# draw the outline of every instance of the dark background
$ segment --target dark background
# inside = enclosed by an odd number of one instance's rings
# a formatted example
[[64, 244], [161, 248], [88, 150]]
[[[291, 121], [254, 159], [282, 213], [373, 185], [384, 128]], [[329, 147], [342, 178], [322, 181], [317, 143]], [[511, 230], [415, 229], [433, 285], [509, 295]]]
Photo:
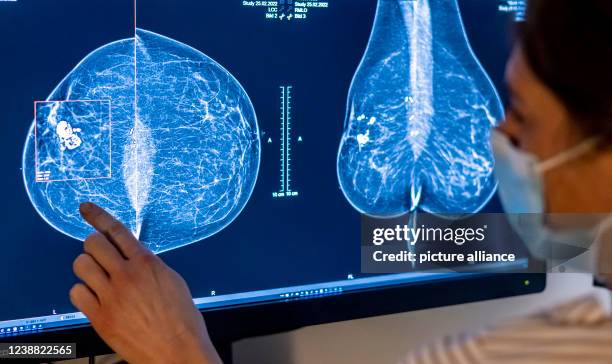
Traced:
[[[341, 194], [336, 177], [336, 155], [342, 131], [349, 85], [367, 44], [376, 4], [375, 0], [331, 0], [329, 9], [312, 9], [307, 20], [289, 23], [264, 19], [264, 8], [243, 8], [241, 0], [139, 0], [138, 5], [138, 27], [156, 32], [192, 46], [216, 60], [238, 79], [252, 99], [262, 134], [262, 158], [258, 181], [251, 199], [239, 217], [227, 228], [209, 239], [162, 254], [163, 259], [185, 277], [195, 297], [207, 296], [213, 290], [220, 294], [345, 279], [349, 273], [360, 276], [360, 218]], [[67, 292], [76, 279], [71, 272], [72, 261], [81, 251], [80, 243], [62, 235], [46, 224], [30, 204], [22, 180], [21, 166], [24, 141], [33, 117], [33, 100], [43, 100], [72, 68], [91, 51], [107, 43], [134, 36], [132, 0], [19, 0], [0, 3], [0, 163], [2, 169], [0, 181], [0, 225], [2, 229], [0, 256], [0, 320], [13, 319], [75, 311], [69, 302]], [[473, 49], [504, 96], [503, 71], [509, 48], [509, 16], [497, 12], [497, 0], [459, 0], [464, 21]], [[274, 199], [271, 194], [279, 188], [279, 148], [278, 144], [280, 85], [294, 85], [293, 137], [302, 136], [304, 142], [294, 147], [293, 187], [301, 194], [294, 199]], [[495, 200], [486, 208], [492, 212], [500, 209]], [[269, 136], [275, 140], [271, 145], [266, 142]]]

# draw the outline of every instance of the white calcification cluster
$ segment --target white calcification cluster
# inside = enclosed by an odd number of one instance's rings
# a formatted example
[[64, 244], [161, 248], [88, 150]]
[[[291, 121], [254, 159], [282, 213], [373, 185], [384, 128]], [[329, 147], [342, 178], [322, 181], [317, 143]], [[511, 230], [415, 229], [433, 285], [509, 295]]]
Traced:
[[98, 101], [93, 102], [71, 102], [50, 101], [36, 103], [36, 117], [37, 127], [35, 133], [37, 137], [37, 150], [35, 154], [36, 160], [32, 161], [39, 172], [35, 178], [40, 181], [42, 176], [47, 176], [41, 180], [63, 180], [72, 178], [77, 175], [83, 178], [104, 177], [110, 174], [109, 148], [110, 123], [108, 112], [108, 105]]
[[494, 194], [493, 159], [489, 142], [490, 129], [503, 117], [499, 96], [471, 49], [464, 30], [456, 0], [379, 0], [375, 22], [367, 50], [353, 80], [349, 96], [346, 127], [338, 155], [338, 175], [341, 187], [349, 202], [360, 212], [375, 216], [397, 216], [419, 208], [424, 211], [443, 214], [460, 214], [478, 211]]
[[[81, 153], [82, 159], [76, 159], [76, 154], [66, 154], [66, 160], [77, 165], [86, 164], [88, 159], [104, 157], [97, 151], [110, 144], [111, 155], [106, 154], [108, 164], [113, 166], [109, 178], [87, 178], [76, 169], [67, 170], [58, 182], [44, 183], [37, 181], [35, 167], [35, 139], [45, 146], [50, 136], [36, 135], [31, 129], [24, 151], [24, 181], [33, 204], [44, 219], [60, 231], [82, 240], [92, 231], [78, 215], [79, 202], [92, 201], [103, 206], [125, 223], [153, 251], [162, 252], [196, 242], [217, 233], [237, 217], [250, 197], [257, 177], [260, 155], [259, 133], [254, 109], [246, 92], [234, 77], [216, 62], [200, 52], [181, 43], [154, 33], [138, 29], [135, 38], [110, 43], [92, 52], [71, 71], [49, 96], [48, 100], [76, 100], [61, 105], [59, 110], [80, 107], [78, 100], [107, 100], [110, 104], [112, 136], [81, 127], [82, 149], [90, 153]], [[80, 125], [94, 125], [96, 114], [79, 118]], [[49, 158], [47, 168], [59, 162], [57, 158]], [[67, 114], [65, 121], [75, 125]], [[55, 150], [49, 149], [49, 157]]]

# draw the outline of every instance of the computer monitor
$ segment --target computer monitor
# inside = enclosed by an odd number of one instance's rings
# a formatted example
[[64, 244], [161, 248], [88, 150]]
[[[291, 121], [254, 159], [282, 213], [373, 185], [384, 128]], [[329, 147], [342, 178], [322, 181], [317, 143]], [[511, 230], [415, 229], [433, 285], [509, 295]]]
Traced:
[[[407, 211], [408, 199], [395, 205], [359, 198], [360, 189], [345, 182], [351, 167], [342, 148], [352, 121], [378, 122], [367, 104], [378, 105], [368, 92], [386, 88], [388, 103], [399, 91], [405, 104], [428, 105], [439, 113], [448, 112], [430, 95], [416, 92], [418, 78], [433, 91], [432, 76], [464, 72], [439, 60], [452, 44], [478, 74], [474, 84], [488, 90], [492, 115], [501, 113], [501, 102], [505, 97], [503, 72], [511, 46], [510, 25], [521, 9], [515, 1], [479, 0], [451, 0], [315, 0], [311, 1], [149, 0], [29, 1], [0, 1], [0, 64], [3, 131], [0, 135], [0, 158], [5, 171], [0, 182], [3, 233], [0, 266], [4, 271], [0, 304], [0, 340], [78, 341], [82, 353], [98, 345], [85, 317], [71, 305], [67, 292], [76, 281], [71, 263], [82, 250], [81, 240], [91, 232], [76, 211], [80, 202], [93, 200], [116, 215], [151, 249], [186, 279], [214, 337], [230, 340], [292, 329], [300, 326], [540, 291], [544, 288], [544, 275], [521, 274], [529, 257], [525, 255], [515, 274], [409, 272], [393, 274], [366, 274], [361, 271], [359, 242], [362, 216], [396, 216]], [[471, 211], [502, 211], [490, 180], [489, 190], [476, 199]], [[422, 197], [416, 209], [455, 203], [440, 192]], [[361, 133], [354, 138], [359, 148], [375, 135]], [[417, 133], [439, 127], [433, 123], [412, 132]], [[413, 81], [401, 86], [395, 82], [411, 75]], [[451, 29], [447, 39], [438, 39], [444, 29]]]

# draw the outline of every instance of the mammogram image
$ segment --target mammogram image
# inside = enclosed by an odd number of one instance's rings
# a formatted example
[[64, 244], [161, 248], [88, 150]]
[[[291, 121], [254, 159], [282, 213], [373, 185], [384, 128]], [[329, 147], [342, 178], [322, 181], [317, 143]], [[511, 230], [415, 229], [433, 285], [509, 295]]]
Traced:
[[463, 214], [477, 212], [489, 201], [497, 188], [493, 173], [494, 163], [490, 143], [490, 130], [504, 117], [500, 99], [492, 83], [471, 49], [464, 28], [456, 0], [379, 0], [374, 24], [368, 46], [350, 87], [346, 122], [337, 159], [338, 177], [342, 191], [353, 207], [364, 214], [380, 217], [398, 216], [417, 209], [436, 214]]
[[79, 101], [44, 101], [35, 103], [35, 146], [36, 180], [40, 182], [63, 181], [80, 179], [111, 178], [112, 161], [111, 156], [111, 118], [110, 101]]
[[152, 32], [137, 29], [135, 37], [107, 44], [89, 54], [66, 76], [44, 102], [37, 102], [35, 120], [28, 134], [23, 155], [23, 173], [26, 189], [36, 210], [54, 228], [81, 241], [93, 231], [78, 214], [78, 207], [81, 202], [89, 201], [99, 204], [123, 222], [154, 252], [162, 252], [199, 241], [220, 231], [234, 220], [244, 208], [252, 193], [258, 173], [260, 157], [260, 141], [255, 111], [245, 90], [225, 68], [204, 54], [184, 44]]

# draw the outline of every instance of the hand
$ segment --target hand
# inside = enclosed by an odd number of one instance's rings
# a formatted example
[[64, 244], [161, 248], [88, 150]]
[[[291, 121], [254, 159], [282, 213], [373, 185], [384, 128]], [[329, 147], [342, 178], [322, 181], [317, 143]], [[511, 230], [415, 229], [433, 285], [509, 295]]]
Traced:
[[184, 280], [139, 242], [126, 227], [95, 204], [87, 203], [81, 205], [80, 211], [85, 220], [98, 230], [84, 241], [84, 252], [75, 259], [73, 266], [74, 272], [83, 282], [73, 286], [70, 292], [70, 298], [73, 304], [88, 317], [94, 329], [107, 344], [127, 361], [134, 364], [145, 363], [222, 363], [210, 341], [202, 316], [193, 304], [190, 292]]

